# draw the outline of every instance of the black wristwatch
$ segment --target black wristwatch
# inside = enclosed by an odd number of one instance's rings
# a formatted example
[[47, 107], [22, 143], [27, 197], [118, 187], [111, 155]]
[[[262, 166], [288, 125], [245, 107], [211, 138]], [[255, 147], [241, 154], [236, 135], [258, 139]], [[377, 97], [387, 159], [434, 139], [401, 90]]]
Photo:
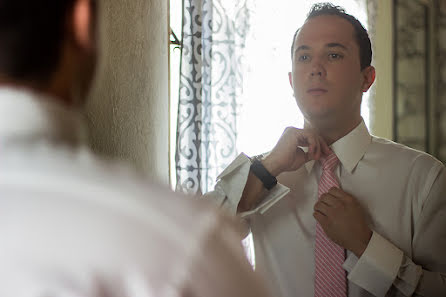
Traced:
[[250, 168], [254, 175], [256, 175], [262, 182], [264, 186], [267, 190], [271, 190], [277, 183], [277, 179], [265, 168], [258, 157], [255, 157], [251, 159], [252, 162]]

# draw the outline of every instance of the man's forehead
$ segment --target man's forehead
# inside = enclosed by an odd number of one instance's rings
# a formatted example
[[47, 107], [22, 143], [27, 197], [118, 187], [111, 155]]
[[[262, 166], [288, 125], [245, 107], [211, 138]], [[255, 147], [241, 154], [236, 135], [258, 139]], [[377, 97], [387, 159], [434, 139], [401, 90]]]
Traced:
[[332, 43], [337, 43], [342, 44], [347, 47], [351, 44], [355, 42], [354, 31], [353, 25], [341, 17], [328, 15], [314, 17], [306, 21], [297, 34], [294, 45], [296, 49], [301, 46], [306, 46], [310, 47], [313, 45], [326, 45]]

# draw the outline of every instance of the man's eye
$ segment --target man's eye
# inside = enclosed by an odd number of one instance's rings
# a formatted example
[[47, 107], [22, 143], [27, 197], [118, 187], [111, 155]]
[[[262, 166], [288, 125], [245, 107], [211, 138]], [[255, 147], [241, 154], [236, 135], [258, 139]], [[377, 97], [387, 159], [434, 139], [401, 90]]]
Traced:
[[340, 59], [342, 58], [342, 55], [335, 53], [331, 53], [330, 55], [329, 53], [329, 58], [333, 60]]
[[310, 58], [309, 57], [308, 55], [303, 55], [299, 56], [298, 60], [301, 61], [306, 61]]

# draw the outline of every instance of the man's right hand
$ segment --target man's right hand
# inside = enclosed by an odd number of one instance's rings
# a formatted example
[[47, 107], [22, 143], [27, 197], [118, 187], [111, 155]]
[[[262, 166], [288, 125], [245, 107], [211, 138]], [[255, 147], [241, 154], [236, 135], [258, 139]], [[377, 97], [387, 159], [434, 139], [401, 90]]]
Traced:
[[[273, 149], [261, 162], [272, 175], [276, 176], [283, 172], [290, 171], [294, 171], [300, 168], [305, 163], [311, 160], [318, 160], [324, 154], [329, 154], [330, 150], [326, 142], [314, 130], [308, 129], [300, 129], [292, 127], [287, 127], [283, 133], [278, 142]], [[307, 147], [309, 151], [305, 152], [302, 147]]]
[[[330, 150], [325, 142], [314, 130], [306, 129], [299, 129], [290, 127], [286, 128], [278, 142], [271, 152], [265, 157], [261, 161], [263, 165], [272, 175], [277, 176], [283, 172], [296, 170], [309, 160], [318, 160], [324, 154], [329, 154]], [[264, 189], [263, 183], [251, 172], [250, 172], [240, 201], [237, 208], [237, 212], [243, 212], [251, 209], [257, 205], [259, 200], [262, 196], [261, 194]], [[303, 147], [307, 147], [309, 152], [304, 152]]]

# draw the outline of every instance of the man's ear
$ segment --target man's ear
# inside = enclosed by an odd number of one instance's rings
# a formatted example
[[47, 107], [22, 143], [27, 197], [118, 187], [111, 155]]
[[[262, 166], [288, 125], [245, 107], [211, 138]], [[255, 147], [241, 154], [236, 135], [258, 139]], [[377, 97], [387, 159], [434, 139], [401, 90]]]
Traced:
[[75, 0], [74, 6], [73, 6], [71, 22], [74, 41], [80, 47], [86, 50], [90, 50], [94, 47], [95, 41], [95, 36], [93, 36], [94, 32], [93, 27], [93, 22], [94, 14], [92, 10], [92, 6], [90, 2], [95, 0]]
[[362, 89], [363, 92], [367, 92], [374, 82], [376, 77], [376, 72], [374, 67], [373, 66], [369, 66], [362, 70], [362, 74], [364, 78], [363, 84], [361, 89]]
[[293, 72], [288, 72], [289, 80], [289, 81], [291, 88], [293, 88], [292, 73]]

